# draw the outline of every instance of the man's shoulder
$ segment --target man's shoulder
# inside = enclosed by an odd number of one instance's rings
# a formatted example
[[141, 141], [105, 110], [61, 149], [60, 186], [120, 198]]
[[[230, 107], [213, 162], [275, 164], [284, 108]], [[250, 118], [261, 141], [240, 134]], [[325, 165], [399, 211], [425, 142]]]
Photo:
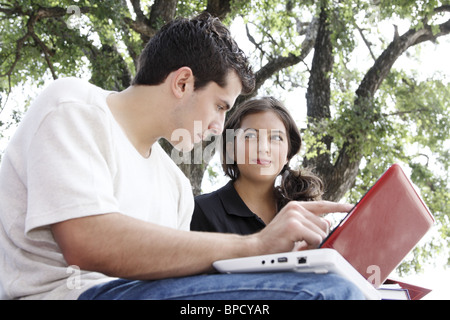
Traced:
[[48, 101], [52, 101], [59, 105], [63, 103], [67, 103], [74, 102], [74, 103], [81, 102], [88, 104], [98, 104], [103, 102], [108, 91], [94, 85], [85, 80], [73, 77], [69, 77], [67, 78], [61, 78], [54, 81], [47, 86], [40, 96], [41, 99]]
[[55, 94], [65, 92], [63, 93], [72, 92], [78, 92], [95, 87], [97, 87], [85, 80], [79, 78], [73, 77], [68, 77], [64, 78], [60, 78], [53, 81], [48, 85], [45, 91], [49, 91]]

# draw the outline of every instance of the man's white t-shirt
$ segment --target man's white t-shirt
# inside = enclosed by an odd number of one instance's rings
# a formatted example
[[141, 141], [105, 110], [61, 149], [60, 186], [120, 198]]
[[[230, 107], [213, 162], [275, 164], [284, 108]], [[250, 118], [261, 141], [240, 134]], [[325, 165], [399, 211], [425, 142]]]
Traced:
[[51, 232], [50, 225], [59, 222], [80, 217], [117, 212], [142, 220], [177, 229], [188, 230], [194, 204], [190, 182], [158, 144], [153, 144], [149, 159], [142, 157], [130, 142], [115, 120], [106, 103], [106, 96], [111, 93], [78, 79], [68, 78], [55, 81], [33, 103], [10, 142], [1, 163], [0, 174], [0, 283], [7, 298], [56, 299], [74, 299], [91, 286], [111, 279], [99, 273], [81, 271], [75, 266], [68, 266]]

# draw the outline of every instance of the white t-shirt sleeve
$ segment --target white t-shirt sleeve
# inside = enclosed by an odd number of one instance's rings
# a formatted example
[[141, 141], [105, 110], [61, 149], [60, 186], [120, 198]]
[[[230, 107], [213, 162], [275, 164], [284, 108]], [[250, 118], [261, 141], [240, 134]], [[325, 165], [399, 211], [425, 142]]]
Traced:
[[190, 231], [190, 225], [194, 208], [194, 204], [193, 195], [190, 183], [187, 182], [181, 194], [180, 202], [179, 207], [179, 221], [178, 230]]
[[33, 229], [70, 219], [87, 216], [113, 212], [117, 212], [118, 208], [117, 201], [114, 196], [113, 186], [114, 162], [111, 153], [113, 148], [110, 133], [110, 129], [103, 110], [93, 106], [70, 103], [63, 103], [45, 117], [36, 132], [30, 145], [27, 156], [28, 162], [27, 180], [29, 193], [28, 198], [28, 212], [25, 225], [26, 234]]

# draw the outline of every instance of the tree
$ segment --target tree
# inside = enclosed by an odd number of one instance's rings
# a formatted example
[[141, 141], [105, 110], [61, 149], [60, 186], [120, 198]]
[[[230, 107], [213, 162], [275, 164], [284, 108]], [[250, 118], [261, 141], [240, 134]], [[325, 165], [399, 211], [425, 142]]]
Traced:
[[[250, 46], [249, 52], [256, 74], [256, 94], [279, 94], [280, 89], [287, 91], [299, 86], [306, 88], [307, 124], [302, 133], [307, 146], [299, 160], [303, 165], [313, 168], [324, 180], [326, 187], [325, 198], [337, 201], [345, 196], [351, 201], [357, 201], [391, 163], [400, 161], [411, 169], [411, 176], [422, 191], [422, 195], [439, 222], [443, 243], [433, 243], [433, 250], [450, 247], [448, 223], [449, 217], [449, 149], [441, 144], [449, 139], [448, 103], [450, 95], [450, 84], [439, 78], [421, 79], [415, 74], [393, 68], [397, 60], [424, 42], [436, 42], [450, 34], [450, 20], [444, 16], [450, 12], [448, 1], [374, 0], [323, 0], [319, 1], [279, 0], [217, 0], [189, 1], [167, 0], [51, 1], [9, 0], [0, 4], [0, 30], [1, 34], [0, 67], [0, 91], [5, 98], [12, 88], [27, 79], [42, 83], [42, 75], [49, 74], [52, 78], [89, 72], [91, 82], [107, 89], [122, 90], [128, 86], [135, 71], [137, 57], [145, 44], [163, 24], [179, 16], [191, 16], [205, 10], [219, 17], [229, 25], [238, 17], [245, 22], [245, 30]], [[210, 158], [204, 156], [201, 163], [183, 163], [179, 165], [192, 182], [195, 195], [201, 192], [201, 182]], [[408, 26], [406, 32], [400, 34], [398, 26], [392, 25], [393, 35], [391, 41], [381, 38], [376, 26], [388, 20], [399, 21]], [[371, 67], [351, 66], [352, 57], [361, 47], [358, 42], [365, 46], [368, 57], [373, 60]], [[434, 170], [430, 165], [429, 157], [434, 159]], [[240, 102], [253, 96], [240, 97]], [[5, 127], [8, 123], [0, 123], [0, 128]]]

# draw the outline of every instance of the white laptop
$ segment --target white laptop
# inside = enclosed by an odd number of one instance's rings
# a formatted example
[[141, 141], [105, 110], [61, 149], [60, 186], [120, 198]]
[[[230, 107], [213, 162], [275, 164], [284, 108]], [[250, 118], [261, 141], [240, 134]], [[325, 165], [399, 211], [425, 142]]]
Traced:
[[334, 249], [323, 248], [323, 249], [308, 250], [275, 254], [256, 256], [241, 258], [222, 260], [214, 262], [213, 265], [219, 272], [228, 273], [274, 272], [291, 271], [307, 273], [325, 273], [332, 272], [338, 274], [354, 283], [361, 291], [367, 299], [372, 300], [380, 299], [380, 293]]

